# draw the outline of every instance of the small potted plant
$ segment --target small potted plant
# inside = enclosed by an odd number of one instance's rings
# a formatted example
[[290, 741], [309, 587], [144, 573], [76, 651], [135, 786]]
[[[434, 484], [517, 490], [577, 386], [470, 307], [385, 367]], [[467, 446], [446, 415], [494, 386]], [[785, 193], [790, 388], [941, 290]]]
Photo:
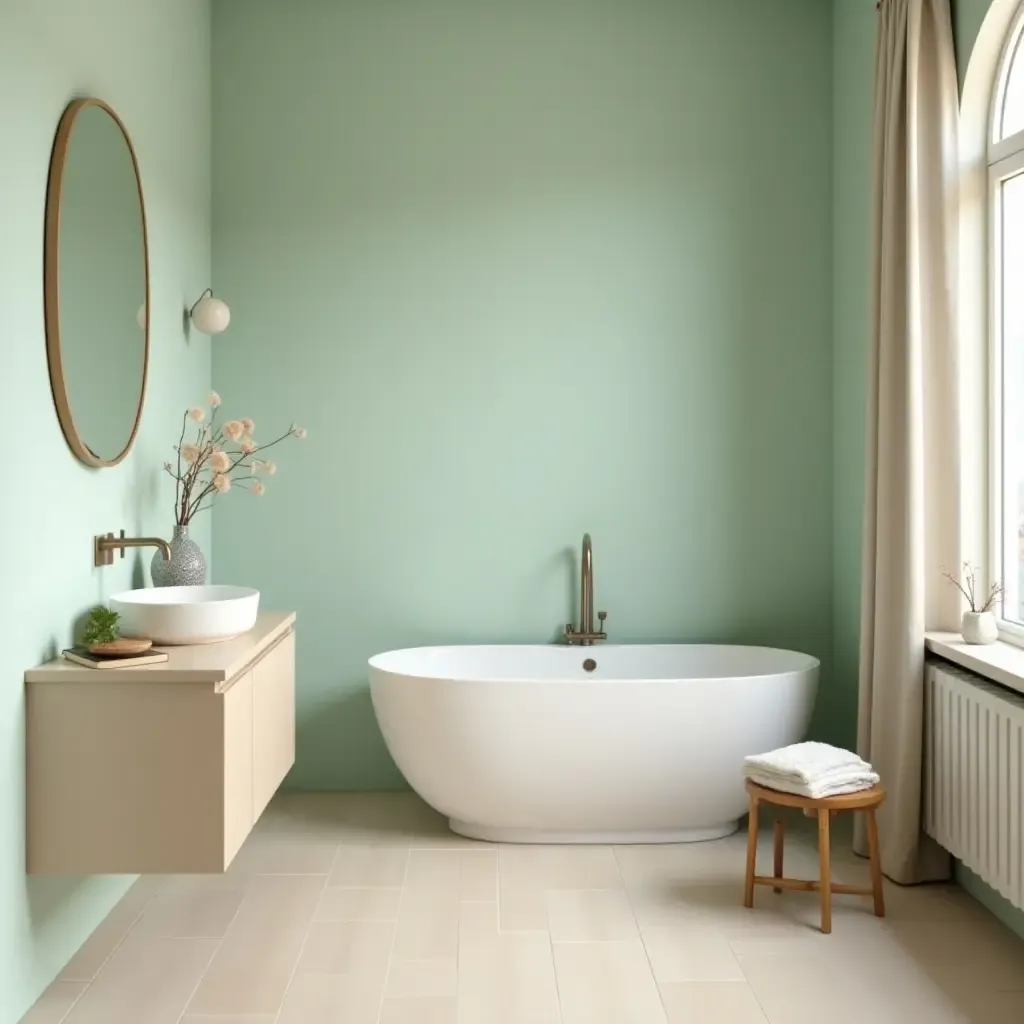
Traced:
[[90, 610], [82, 632], [81, 645], [94, 655], [102, 655], [108, 657], [124, 657], [143, 653], [153, 645], [149, 639], [120, 637], [119, 614], [99, 604]]
[[117, 641], [119, 637], [119, 615], [103, 606], [98, 605], [91, 609], [85, 624], [82, 635], [82, 645], [91, 651], [95, 648], [101, 649]]
[[967, 644], [984, 645], [995, 643], [998, 639], [998, 626], [994, 610], [1004, 592], [1004, 586], [996, 581], [991, 585], [986, 595], [982, 594], [977, 569], [969, 563], [965, 562], [962, 567], [963, 583], [949, 572], [944, 573], [945, 577], [956, 586], [968, 603], [969, 609], [963, 613], [961, 627], [962, 637]]

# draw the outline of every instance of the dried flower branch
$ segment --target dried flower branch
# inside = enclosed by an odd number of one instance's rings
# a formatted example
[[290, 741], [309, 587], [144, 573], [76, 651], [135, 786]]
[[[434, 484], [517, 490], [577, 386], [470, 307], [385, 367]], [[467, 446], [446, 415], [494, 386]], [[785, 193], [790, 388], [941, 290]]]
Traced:
[[[206, 408], [198, 406], [185, 410], [177, 450], [177, 466], [165, 461], [163, 468], [175, 479], [175, 520], [177, 525], [186, 526], [197, 513], [211, 508], [215, 497], [231, 490], [234, 476], [249, 477], [240, 487], [258, 496], [266, 491], [262, 481], [252, 479], [256, 474], [274, 475], [277, 463], [252, 457], [288, 438], [304, 439], [307, 435], [306, 430], [293, 424], [286, 433], [265, 444], [257, 444], [252, 435], [255, 428], [255, 422], [249, 417], [224, 421], [219, 427], [216, 421], [222, 399], [216, 392], [211, 392], [207, 400], [209, 416]], [[184, 441], [190, 420], [196, 427], [195, 441]]]
[[948, 571], [943, 571], [944, 577], [956, 586], [966, 600], [972, 613], [982, 613], [991, 611], [1004, 595], [1005, 589], [1002, 583], [993, 581], [983, 603], [980, 598], [979, 585], [979, 570], [968, 562], [964, 562], [962, 568], [964, 583]]

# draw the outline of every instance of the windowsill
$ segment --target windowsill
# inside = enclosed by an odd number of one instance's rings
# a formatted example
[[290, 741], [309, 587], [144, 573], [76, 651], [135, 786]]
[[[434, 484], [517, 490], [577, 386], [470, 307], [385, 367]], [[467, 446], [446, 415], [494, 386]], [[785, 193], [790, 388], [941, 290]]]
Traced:
[[989, 645], [969, 645], [963, 642], [959, 633], [927, 632], [925, 641], [926, 649], [939, 656], [998, 684], [1024, 695], [1024, 648], [1002, 641]]

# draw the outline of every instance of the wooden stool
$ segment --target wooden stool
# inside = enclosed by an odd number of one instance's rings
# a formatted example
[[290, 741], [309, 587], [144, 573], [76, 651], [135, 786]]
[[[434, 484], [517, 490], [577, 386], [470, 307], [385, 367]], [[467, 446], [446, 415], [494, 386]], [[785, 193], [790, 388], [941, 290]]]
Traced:
[[[883, 885], [875, 811], [885, 798], [885, 788], [880, 784], [866, 790], [829, 797], [813, 798], [783, 792], [767, 788], [748, 780], [746, 786], [750, 799], [744, 906], [753, 907], [754, 885], [770, 885], [777, 894], [785, 889], [800, 891], [819, 891], [821, 895], [821, 932], [831, 933], [831, 894], [873, 895], [875, 916], [884, 917]], [[783, 877], [784, 822], [777, 818], [774, 825], [774, 861], [772, 878], [755, 875], [757, 847], [758, 815], [760, 802], [781, 806], [800, 808], [817, 816], [818, 825], [820, 868], [820, 881], [792, 879]], [[858, 810], [866, 812], [872, 887], [865, 888], [830, 882], [830, 820], [833, 813]]]

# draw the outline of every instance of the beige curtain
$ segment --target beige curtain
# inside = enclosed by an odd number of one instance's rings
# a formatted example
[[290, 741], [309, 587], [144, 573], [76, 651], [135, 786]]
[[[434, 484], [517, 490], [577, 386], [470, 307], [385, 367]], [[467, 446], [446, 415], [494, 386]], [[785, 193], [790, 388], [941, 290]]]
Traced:
[[957, 124], [957, 88], [949, 0], [881, 0], [878, 25], [874, 121], [872, 313], [869, 374], [858, 741], [859, 753], [874, 764], [890, 792], [879, 818], [884, 873], [897, 882], [910, 883], [948, 876], [949, 857], [921, 832], [924, 630], [956, 627], [959, 606], [955, 590], [942, 579], [941, 571], [959, 567], [959, 462], [955, 296]]

